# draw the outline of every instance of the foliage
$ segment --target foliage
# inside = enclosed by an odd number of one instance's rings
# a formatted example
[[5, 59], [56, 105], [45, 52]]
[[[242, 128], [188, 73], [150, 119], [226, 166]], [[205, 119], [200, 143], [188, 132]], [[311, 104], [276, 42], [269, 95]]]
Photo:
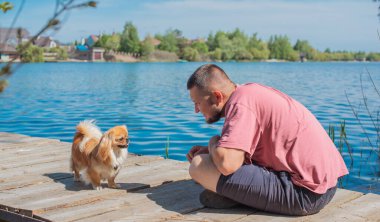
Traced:
[[[336, 138], [335, 133], [335, 126], [331, 124], [329, 125], [328, 134], [330, 137], [333, 143], [336, 144], [338, 150], [343, 157], [344, 155], [344, 149], [345, 147], [350, 158], [350, 164], [349, 169], [350, 171], [353, 167], [354, 162], [353, 155], [353, 151], [348, 141], [346, 130], [346, 126], [345, 121], [340, 122], [339, 131], [339, 136], [340, 137]], [[343, 188], [344, 182], [346, 178], [347, 177], [342, 177], [338, 179], [338, 187]]]
[[265, 60], [269, 58], [270, 50], [269, 52], [268, 46], [266, 43], [257, 37], [257, 33], [254, 33], [249, 39], [247, 47], [248, 50], [251, 54], [254, 60]]
[[298, 54], [298, 53], [294, 51], [289, 39], [287, 36], [275, 35], [276, 36], [271, 36], [268, 43], [268, 47], [270, 51], [270, 58], [272, 59], [276, 59], [294, 61], [298, 60], [299, 55]]
[[306, 58], [310, 60], [313, 59], [316, 53], [316, 50], [311, 46], [307, 40], [297, 40], [296, 44], [294, 46], [294, 50], [300, 53], [301, 54], [303, 54]]
[[371, 61], [380, 61], [380, 53], [370, 53], [366, 56], [366, 60]]
[[142, 56], [146, 57], [147, 56], [154, 52], [155, 48], [155, 46], [153, 44], [153, 38], [149, 35], [142, 41], [141, 46], [141, 52]]
[[140, 53], [140, 42], [139, 40], [137, 28], [131, 23], [133, 22], [127, 22], [124, 27], [124, 29], [121, 35], [120, 40], [120, 50], [124, 52], [131, 53]]
[[60, 60], [66, 60], [68, 58], [68, 54], [66, 50], [64, 48], [56, 47], [55, 48], [51, 48], [49, 51], [49, 52], [56, 53], [57, 53], [57, 59]]
[[[155, 37], [162, 42], [158, 45], [158, 49], [164, 51], [172, 52], [177, 53], [179, 52], [179, 43], [181, 43], [183, 42], [182, 33], [180, 30], [176, 29], [172, 30], [173, 29], [168, 29], [164, 35], [157, 34]], [[181, 40], [182, 38], [182, 42]]]
[[190, 61], [200, 61], [200, 57], [199, 52], [195, 49], [191, 47], [185, 47], [184, 50], [183, 55], [183, 59]]
[[114, 34], [110, 35], [104, 34], [105, 35], [101, 35], [99, 39], [95, 44], [94, 46], [97, 47], [101, 47], [105, 49], [107, 51], [119, 51], [120, 47], [120, 43], [121, 39], [120, 34]]
[[42, 62], [44, 61], [44, 58], [43, 54], [44, 50], [41, 48], [37, 46], [31, 45], [26, 46], [20, 45], [17, 49], [20, 56], [21, 61], [25, 63]]
[[4, 12], [2, 13], [6, 13], [8, 11], [13, 9], [13, 5], [9, 2], [4, 2], [0, 3], [0, 9]]
[[199, 53], [203, 54], [207, 54], [209, 50], [208, 46], [205, 42], [199, 41], [195, 41], [191, 44], [191, 48], [196, 49]]

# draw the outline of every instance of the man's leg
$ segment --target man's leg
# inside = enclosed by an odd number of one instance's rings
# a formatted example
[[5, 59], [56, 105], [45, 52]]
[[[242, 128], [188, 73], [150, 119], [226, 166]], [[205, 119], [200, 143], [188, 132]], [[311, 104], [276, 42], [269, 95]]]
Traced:
[[206, 154], [201, 154], [194, 157], [191, 163], [189, 170], [190, 175], [195, 181], [199, 183], [206, 189], [200, 194], [199, 199], [202, 204], [207, 207], [220, 209], [229, 208], [233, 207], [239, 204], [239, 203], [216, 193], [216, 187], [219, 180], [221, 174], [216, 168], [214, 164], [211, 160], [210, 155]]
[[201, 154], [199, 155], [198, 155], [193, 158], [189, 169], [189, 173], [193, 180], [194, 180], [203, 186], [204, 188], [214, 192], [216, 192], [217, 183], [218, 183], [221, 174], [217, 169], [213, 162], [212, 163], [211, 156], [208, 154]]
[[191, 177], [205, 188], [214, 192], [243, 204], [260, 210], [277, 213], [292, 215], [304, 215], [316, 213], [326, 205], [331, 200], [335, 193], [336, 188], [332, 188], [322, 195], [316, 194], [304, 188], [296, 186], [293, 184], [288, 173], [271, 171], [256, 165], [244, 165], [234, 173], [227, 176], [221, 175], [213, 163], [208, 154], [202, 154], [194, 157], [191, 163], [189, 170]]
[[317, 194], [305, 188], [294, 185], [288, 172], [281, 172], [271, 171], [257, 165], [252, 164], [250, 165], [244, 165], [238, 169], [235, 173], [227, 176], [221, 175], [217, 185], [217, 193], [224, 196], [232, 199], [238, 202], [257, 209], [269, 212], [290, 215], [309, 215], [319, 212], [333, 197], [337, 187], [331, 188], [324, 194]]

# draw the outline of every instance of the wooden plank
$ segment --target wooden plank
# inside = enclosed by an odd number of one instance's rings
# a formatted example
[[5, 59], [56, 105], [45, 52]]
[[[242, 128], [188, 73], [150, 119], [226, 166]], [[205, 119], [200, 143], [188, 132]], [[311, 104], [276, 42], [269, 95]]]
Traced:
[[[5, 181], [10, 178], [19, 176], [32, 175], [45, 175], [45, 174], [49, 175], [55, 173], [59, 174], [63, 172], [70, 172], [69, 165], [69, 158], [66, 160], [62, 160], [54, 162], [44, 163], [37, 163], [33, 165], [24, 167], [20, 167], [3, 170], [0, 175], [0, 182]], [[136, 154], [130, 154], [126, 161], [125, 166], [143, 164], [152, 161], [152, 160], [163, 159], [162, 157], [154, 156], [146, 156], [139, 158], [133, 158]]]
[[[342, 189], [338, 189], [337, 192], [331, 202], [323, 209], [317, 214], [316, 215], [327, 215], [335, 212], [338, 207], [346, 203], [356, 199], [362, 196], [364, 194], [357, 192]], [[290, 216], [274, 214], [260, 211], [259, 211], [255, 213], [239, 220], [236, 221], [239, 222], [246, 222], [254, 220], [255, 221], [261, 221], [265, 222], [274, 221], [304, 221], [313, 220], [315, 215], [307, 216], [300, 217], [296, 216]]]
[[64, 152], [71, 153], [71, 145], [69, 145], [61, 143], [44, 143], [46, 144], [32, 145], [25, 147], [15, 147], [11, 149], [1, 150], [2, 155], [1, 158], [3, 160], [17, 156], [35, 155], [55, 152], [60, 152], [58, 151]]
[[68, 172], [69, 170], [69, 163], [68, 158], [67, 160], [63, 160], [54, 162], [44, 163], [37, 163], [33, 165], [20, 167], [10, 168], [6, 170], [2, 170], [1, 174], [0, 175], [0, 180], [3, 180], [7, 178], [24, 175], [34, 174], [38, 174], [43, 175], [44, 173], [57, 172]]
[[338, 207], [332, 211], [331, 209], [328, 213], [312, 215], [308, 219], [307, 217], [307, 221], [380, 221], [380, 196], [373, 194], [367, 194], [356, 199], [346, 203]]
[[180, 214], [193, 211], [202, 207], [198, 199], [199, 193], [204, 189], [190, 180], [178, 181], [162, 185], [158, 187], [140, 190], [133, 192], [124, 193], [124, 195], [103, 196], [101, 199], [94, 202], [79, 206], [51, 211], [38, 215], [54, 221], [74, 221], [78, 220], [85, 221], [111, 221], [115, 220], [130, 221], [155, 221], [161, 218], [168, 218], [174, 215]]
[[60, 152], [55, 152], [42, 154], [38, 155], [24, 156], [20, 156], [18, 160], [17, 157], [12, 157], [12, 161], [3, 160], [5, 161], [1, 163], [0, 164], [0, 169], [3, 170], [11, 169], [16, 168], [22, 168], [38, 164], [54, 162], [63, 160], [69, 163], [70, 153], [66, 152], [58, 151]]
[[[101, 195], [107, 195], [110, 193], [125, 193], [125, 190], [129, 190], [143, 187], [159, 185], [168, 181], [190, 178], [184, 165], [182, 162], [165, 160], [166, 161], [157, 161], [154, 163], [148, 163], [145, 165], [132, 167], [125, 170], [125, 174], [120, 177], [117, 177], [117, 181], [122, 186], [122, 190], [110, 189], [105, 189], [105, 191], [98, 192], [88, 187], [79, 184], [72, 181], [72, 178], [65, 179], [53, 184], [49, 183], [2, 192], [1, 201], [17, 208], [30, 209], [36, 212], [41, 212], [59, 207], [67, 207], [74, 203], [76, 206], [80, 202], [86, 202]], [[120, 181], [127, 181], [127, 183], [120, 183]]]
[[18, 147], [24, 147], [28, 146], [35, 145], [50, 143], [56, 143], [60, 141], [56, 139], [51, 139], [36, 137], [31, 137], [23, 135], [18, 134], [0, 133], [0, 150], [13, 149], [11, 148]]
[[[46, 170], [39, 170], [25, 174], [12, 176], [0, 179], [0, 190], [8, 190], [35, 185], [41, 185], [41, 184], [73, 177], [72, 173], [69, 170], [69, 160], [64, 161], [58, 162], [57, 161], [58, 165], [54, 167], [46, 168]], [[132, 166], [138, 164], [142, 164], [147, 163], [152, 161], [161, 160], [162, 158], [155, 156], [148, 156], [140, 157], [133, 154], [130, 154], [126, 162], [123, 166], [126, 167]]]
[[69, 221], [73, 220], [96, 221], [116, 220], [131, 221], [237, 221], [344, 221], [380, 221], [380, 196], [373, 194], [364, 195], [361, 193], [339, 189], [332, 202], [317, 214], [303, 217], [291, 217], [256, 211], [247, 207], [241, 207], [220, 210], [205, 208], [199, 203], [199, 193], [204, 189], [190, 180], [188, 173], [188, 163], [171, 160], [165, 160], [160, 157], [142, 157], [130, 155], [116, 180], [121, 184], [122, 189], [110, 189], [106, 188], [101, 191], [94, 191], [88, 186], [73, 182], [72, 174], [69, 170], [69, 159], [71, 147], [71, 143], [54, 140], [0, 132], [0, 150], [3, 154], [0, 158], [0, 169], [2, 169], [0, 176], [0, 210], [15, 213], [25, 212], [25, 217], [31, 217], [43, 220], [47, 218], [56, 221]]
[[[177, 214], [173, 216], [164, 218], [161, 218], [162, 221], [172, 222], [185, 221], [197, 221], [214, 222], [216, 221], [221, 222], [225, 222], [236, 221], [256, 212], [257, 210], [241, 205], [240, 206], [232, 208], [226, 209], [217, 209], [205, 208], [186, 214]], [[197, 198], [199, 197], [195, 197], [193, 198]]]

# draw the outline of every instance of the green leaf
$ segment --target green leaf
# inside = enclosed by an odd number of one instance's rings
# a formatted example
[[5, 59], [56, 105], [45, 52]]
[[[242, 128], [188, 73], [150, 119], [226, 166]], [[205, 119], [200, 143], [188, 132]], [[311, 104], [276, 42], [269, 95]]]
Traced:
[[12, 10], [13, 9], [13, 5], [9, 2], [3, 2], [1, 3], [0, 4], [0, 8], [5, 14], [8, 10]]

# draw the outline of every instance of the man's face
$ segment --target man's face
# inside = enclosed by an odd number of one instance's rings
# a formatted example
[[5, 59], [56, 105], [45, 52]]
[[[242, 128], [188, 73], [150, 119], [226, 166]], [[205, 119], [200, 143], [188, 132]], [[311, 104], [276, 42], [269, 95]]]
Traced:
[[194, 104], [195, 113], [201, 112], [205, 118], [205, 121], [210, 124], [219, 121], [222, 116], [222, 109], [217, 106], [217, 102], [215, 97], [214, 97], [212, 93], [206, 93], [200, 90], [196, 87], [194, 87], [190, 89], [190, 96]]

